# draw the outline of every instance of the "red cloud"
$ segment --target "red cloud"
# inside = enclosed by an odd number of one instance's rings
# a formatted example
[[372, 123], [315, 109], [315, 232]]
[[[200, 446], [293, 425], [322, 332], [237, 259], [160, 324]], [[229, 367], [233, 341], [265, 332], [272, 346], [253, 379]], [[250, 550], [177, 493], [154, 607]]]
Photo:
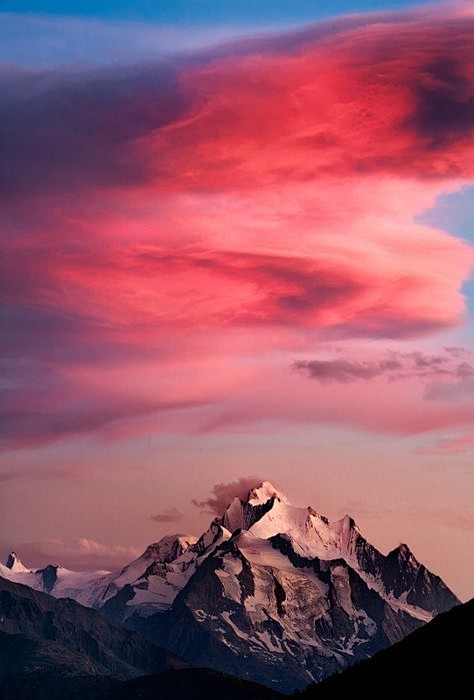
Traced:
[[294, 35], [289, 50], [284, 42], [250, 46], [246, 53], [238, 49], [180, 73], [177, 82], [188, 103], [179, 118], [137, 141], [161, 187], [204, 190], [240, 189], [278, 185], [291, 181], [306, 182], [331, 175], [346, 176], [380, 173], [428, 178], [467, 177], [473, 175], [474, 71], [472, 48], [474, 41], [474, 18], [438, 16], [430, 20], [420, 15], [404, 21], [369, 21], [361, 28], [342, 21], [337, 30], [325, 35], [319, 29]]
[[393, 390], [386, 412], [380, 415], [379, 365], [343, 366], [343, 375], [372, 374], [364, 389], [367, 406], [359, 409], [360, 388], [333, 386], [316, 402], [315, 383], [290, 370], [295, 357], [312, 358], [321, 338], [408, 339], [460, 324], [466, 309], [460, 289], [474, 258], [466, 243], [414, 222], [414, 215], [431, 206], [439, 193], [452, 190], [473, 174], [473, 18], [468, 16], [405, 14], [344, 21], [278, 37], [234, 44], [218, 51], [177, 60], [167, 72], [161, 65], [78, 77], [46, 75], [33, 86], [32, 76], [14, 76], [6, 100], [8, 200], [5, 212], [8, 240], [3, 240], [5, 317], [11, 332], [3, 337], [9, 380], [3, 425], [5, 440], [27, 444], [93, 431], [217, 430], [260, 421], [340, 422], [389, 431], [409, 432], [471, 421], [472, 412], [457, 388], [435, 387], [431, 402], [425, 401], [419, 384]]

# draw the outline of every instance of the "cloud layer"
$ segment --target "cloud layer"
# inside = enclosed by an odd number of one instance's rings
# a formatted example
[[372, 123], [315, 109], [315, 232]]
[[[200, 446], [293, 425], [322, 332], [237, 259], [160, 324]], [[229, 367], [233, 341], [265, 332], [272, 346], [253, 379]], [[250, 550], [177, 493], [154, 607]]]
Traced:
[[[461, 287], [470, 272], [474, 254], [465, 242], [413, 220], [442, 193], [454, 191], [473, 177], [474, 67], [472, 52], [474, 17], [449, 11], [432, 14], [406, 13], [340, 20], [281, 35], [257, 38], [138, 67], [113, 67], [81, 73], [3, 70], [0, 77], [4, 93], [3, 224], [8, 233], [1, 244], [4, 333], [2, 355], [5, 371], [2, 443], [7, 447], [23, 447], [90, 432], [108, 436], [173, 431], [219, 431], [268, 422], [341, 422], [375, 430], [406, 432], [469, 424], [474, 417], [466, 389], [473, 388], [470, 363], [420, 365], [425, 355], [397, 354], [396, 343], [419, 342], [420, 338], [461, 325], [467, 313]], [[347, 354], [333, 359], [315, 359], [324, 343], [379, 342], [371, 358]], [[403, 378], [389, 398], [385, 417], [380, 418], [380, 393], [371, 388], [387, 378]], [[350, 408], [347, 391], [360, 380], [366, 380], [365, 408]], [[304, 375], [319, 380], [322, 398]]]

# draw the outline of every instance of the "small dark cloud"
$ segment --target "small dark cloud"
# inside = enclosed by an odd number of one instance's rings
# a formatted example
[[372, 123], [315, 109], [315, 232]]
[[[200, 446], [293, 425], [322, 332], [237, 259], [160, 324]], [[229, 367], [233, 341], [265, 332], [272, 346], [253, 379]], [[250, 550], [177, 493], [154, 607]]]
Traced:
[[467, 400], [471, 402], [474, 395], [474, 377], [471, 376], [465, 379], [461, 379], [456, 382], [445, 383], [445, 382], [434, 383], [427, 388], [424, 395], [424, 399], [431, 401], [463, 401]]
[[387, 373], [393, 371], [402, 369], [402, 364], [396, 360], [388, 360], [377, 362], [371, 362], [361, 363], [342, 359], [324, 361], [320, 360], [304, 361], [298, 361], [293, 364], [293, 368], [307, 373], [312, 379], [316, 379], [323, 383], [345, 383], [361, 380], [369, 380]]
[[241, 477], [235, 481], [227, 483], [220, 483], [213, 486], [209, 497], [201, 501], [193, 498], [191, 502], [196, 506], [218, 516], [222, 516], [225, 510], [235, 497], [241, 498], [243, 500], [247, 498], [250, 491], [261, 484], [265, 479], [258, 476]]
[[449, 346], [444, 348], [444, 351], [451, 356], [459, 359], [464, 358], [468, 356], [472, 356], [472, 352], [466, 350], [465, 348], [456, 346]]
[[448, 361], [448, 357], [438, 356], [428, 356], [424, 355], [420, 352], [416, 352], [408, 355], [410, 357], [412, 357], [416, 367], [423, 368], [431, 368], [436, 367], [445, 363]]
[[474, 367], [469, 363], [464, 361], [458, 365], [456, 371], [459, 378], [463, 380], [470, 379], [474, 378]]
[[155, 515], [149, 517], [154, 521], [160, 523], [170, 523], [179, 522], [184, 516], [179, 510], [174, 507], [170, 507], [165, 509], [159, 513]]
[[449, 352], [445, 354], [429, 355], [418, 351], [409, 353], [387, 352], [387, 358], [377, 361], [363, 362], [347, 359], [297, 361], [292, 364], [293, 369], [306, 373], [309, 378], [318, 380], [321, 384], [354, 382], [362, 380], [368, 381], [380, 377], [385, 377], [390, 381], [396, 381], [415, 378], [434, 383], [428, 387], [425, 398], [437, 398], [463, 395], [470, 390], [474, 376], [474, 367], [467, 361], [458, 362], [462, 349], [457, 349], [456, 353]]

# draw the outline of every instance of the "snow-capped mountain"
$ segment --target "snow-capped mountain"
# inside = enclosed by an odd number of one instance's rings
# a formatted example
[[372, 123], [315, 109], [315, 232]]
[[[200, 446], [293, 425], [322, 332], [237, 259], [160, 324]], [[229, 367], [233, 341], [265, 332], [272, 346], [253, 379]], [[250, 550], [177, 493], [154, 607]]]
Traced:
[[51, 566], [39, 571], [30, 571], [12, 554], [6, 567], [0, 566], [0, 575], [60, 597], [71, 597], [84, 605], [101, 609], [110, 618], [121, 621], [156, 642], [199, 665], [209, 666], [286, 691], [306, 686], [311, 680], [319, 680], [397, 641], [428, 620], [459, 602], [442, 581], [418, 562], [405, 544], [385, 556], [367, 542], [349, 515], [332, 523], [312, 509], [292, 506], [286, 497], [266, 481], [252, 489], [245, 500], [236, 497], [201, 537], [171, 536], [149, 546], [142, 556], [118, 572], [77, 573]]

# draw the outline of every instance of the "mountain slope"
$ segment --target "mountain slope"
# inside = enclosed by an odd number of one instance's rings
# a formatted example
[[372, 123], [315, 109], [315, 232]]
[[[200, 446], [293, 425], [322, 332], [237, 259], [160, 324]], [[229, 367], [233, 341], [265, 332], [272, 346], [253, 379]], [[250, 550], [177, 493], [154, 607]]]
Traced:
[[50, 565], [40, 570], [33, 570], [26, 568], [13, 551], [5, 565], [0, 564], [0, 575], [4, 578], [50, 594], [58, 598], [71, 598], [88, 607], [99, 608], [107, 606], [107, 613], [110, 618], [121, 621], [138, 608], [143, 615], [158, 611], [166, 610], [192, 574], [199, 559], [199, 552], [191, 546], [198, 543], [198, 538], [193, 536], [175, 535], [165, 537], [157, 543], [151, 544], [140, 557], [116, 572], [101, 571], [87, 572], [72, 571], [60, 566]]
[[446, 697], [463, 697], [472, 685], [472, 631], [474, 627], [474, 599], [438, 616], [422, 628], [407, 636], [404, 640], [335, 676], [329, 678], [316, 686], [311, 687], [297, 697], [306, 700], [329, 700], [340, 697], [362, 697], [377, 700], [383, 695], [384, 689], [390, 688], [390, 696], [407, 698]]

